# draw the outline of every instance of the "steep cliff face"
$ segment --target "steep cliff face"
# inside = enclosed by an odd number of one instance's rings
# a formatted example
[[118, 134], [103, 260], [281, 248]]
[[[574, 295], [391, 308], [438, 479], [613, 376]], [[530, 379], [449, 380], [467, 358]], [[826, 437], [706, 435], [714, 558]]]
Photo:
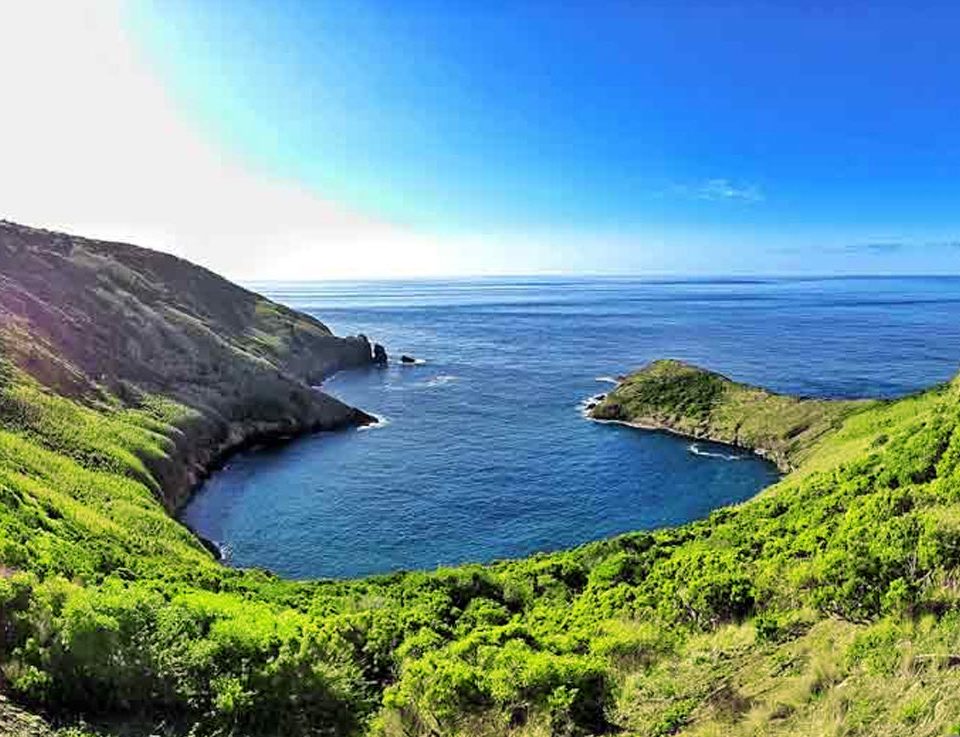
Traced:
[[170, 510], [180, 505], [202, 474], [225, 452], [262, 438], [369, 422], [373, 418], [313, 388], [336, 370], [371, 364], [373, 351], [366, 337], [339, 338], [318, 320], [274, 303], [180, 258], [130, 245], [98, 241], [0, 221], [0, 338], [5, 356], [54, 392], [90, 403], [116, 401], [135, 406], [149, 396], [161, 396], [193, 410], [179, 418], [172, 457], [150, 461], [163, 489], [164, 502]]

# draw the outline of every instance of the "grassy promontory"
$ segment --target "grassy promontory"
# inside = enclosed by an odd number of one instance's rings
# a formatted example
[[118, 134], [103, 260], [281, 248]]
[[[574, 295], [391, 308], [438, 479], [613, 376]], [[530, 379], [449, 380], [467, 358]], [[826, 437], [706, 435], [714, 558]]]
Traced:
[[[5, 339], [0, 367], [0, 735], [11, 735], [377, 735], [381, 737], [535, 737], [584, 735], [811, 736], [834, 735], [946, 737], [960, 728], [960, 386], [956, 381], [898, 401], [866, 404], [837, 418], [790, 461], [798, 468], [752, 500], [680, 527], [635, 533], [526, 559], [344, 581], [285, 582], [265, 572], [221, 567], [169, 513], [168, 489], [185, 460], [184, 437], [193, 422], [225, 429], [285, 418], [305, 392], [293, 381], [307, 366], [324, 366], [329, 334], [316, 323], [236, 291], [183, 262], [157, 274], [167, 257], [35, 231], [0, 233], [0, 289]], [[233, 391], [221, 405], [211, 387], [218, 369], [233, 377], [263, 373], [249, 404]], [[233, 328], [192, 290], [212, 282], [238, 298]], [[217, 346], [219, 366], [201, 360], [200, 345]], [[163, 356], [192, 335], [183, 354]], [[85, 274], [83, 290], [68, 283]]]
[[694, 438], [711, 440], [749, 449], [771, 460], [783, 471], [791, 471], [799, 465], [823, 435], [838, 428], [846, 417], [869, 406], [875, 402], [794, 397], [770, 392], [761, 388], [733, 381], [722, 375], [680, 361], [664, 359], [652, 362], [642, 369], [625, 377], [589, 413], [594, 419], [621, 422], [643, 428], [666, 430]]

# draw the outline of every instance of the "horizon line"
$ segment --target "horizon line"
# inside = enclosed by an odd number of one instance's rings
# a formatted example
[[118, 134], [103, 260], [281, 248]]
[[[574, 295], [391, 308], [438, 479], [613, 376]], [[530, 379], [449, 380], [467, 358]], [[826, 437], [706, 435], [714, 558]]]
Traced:
[[679, 272], [661, 272], [648, 274], [626, 273], [620, 274], [583, 272], [585, 273], [524, 273], [425, 275], [401, 276], [337, 276], [314, 278], [276, 278], [272, 279], [246, 278], [233, 279], [237, 284], [245, 285], [381, 282], [416, 282], [522, 280], [562, 280], [581, 279], [647, 281], [663, 281], [667, 280], [713, 282], [740, 282], [764, 280], [801, 281], [820, 281], [862, 279], [960, 279], [960, 273], [896, 273], [890, 272], [835, 274], [805, 274], [775, 273], [699, 275]]

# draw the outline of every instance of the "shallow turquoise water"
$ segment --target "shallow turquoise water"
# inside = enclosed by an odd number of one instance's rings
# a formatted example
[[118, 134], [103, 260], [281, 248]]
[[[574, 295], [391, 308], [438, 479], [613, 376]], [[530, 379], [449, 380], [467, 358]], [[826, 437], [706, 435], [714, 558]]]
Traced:
[[577, 405], [610, 385], [597, 378], [615, 376], [657, 357], [677, 357], [782, 391], [829, 396], [897, 395], [952, 376], [960, 356], [960, 278], [795, 280], [647, 281], [620, 279], [534, 279], [253, 285], [273, 298], [318, 316], [339, 334], [365, 333], [384, 344], [395, 358], [406, 352], [426, 361], [421, 365], [343, 372], [327, 382], [324, 389], [386, 420], [375, 429], [320, 435], [237, 457], [207, 482], [185, 511], [185, 520], [204, 535], [224, 545], [234, 565], [265, 567], [290, 577], [348, 576], [518, 556], [572, 545], [621, 532], [674, 524], [705, 516], [716, 507], [746, 499], [777, 478], [771, 465], [728, 449], [699, 445], [715, 455], [696, 455], [682, 438], [584, 421]]

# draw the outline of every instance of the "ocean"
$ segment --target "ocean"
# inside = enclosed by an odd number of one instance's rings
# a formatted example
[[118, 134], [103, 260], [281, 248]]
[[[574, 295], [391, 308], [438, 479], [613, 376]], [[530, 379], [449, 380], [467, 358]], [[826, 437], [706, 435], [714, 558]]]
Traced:
[[[317, 316], [339, 335], [363, 333], [386, 346], [393, 360], [388, 368], [345, 371], [325, 381], [324, 390], [383, 419], [376, 427], [313, 436], [238, 455], [205, 483], [182, 514], [186, 523], [224, 548], [230, 565], [262, 567], [291, 578], [348, 577], [508, 558], [564, 548], [619, 533], [678, 524], [708, 515], [715, 508], [747, 499], [779, 477], [771, 464], [734, 449], [584, 419], [583, 400], [611, 388], [610, 379], [662, 356], [683, 359], [743, 381], [784, 392], [831, 397], [898, 396], [950, 378], [960, 364], [960, 278], [906, 278], [746, 279], [508, 278], [362, 282], [260, 283], [249, 286], [280, 302]], [[399, 365], [401, 353], [418, 358], [416, 365]]]

